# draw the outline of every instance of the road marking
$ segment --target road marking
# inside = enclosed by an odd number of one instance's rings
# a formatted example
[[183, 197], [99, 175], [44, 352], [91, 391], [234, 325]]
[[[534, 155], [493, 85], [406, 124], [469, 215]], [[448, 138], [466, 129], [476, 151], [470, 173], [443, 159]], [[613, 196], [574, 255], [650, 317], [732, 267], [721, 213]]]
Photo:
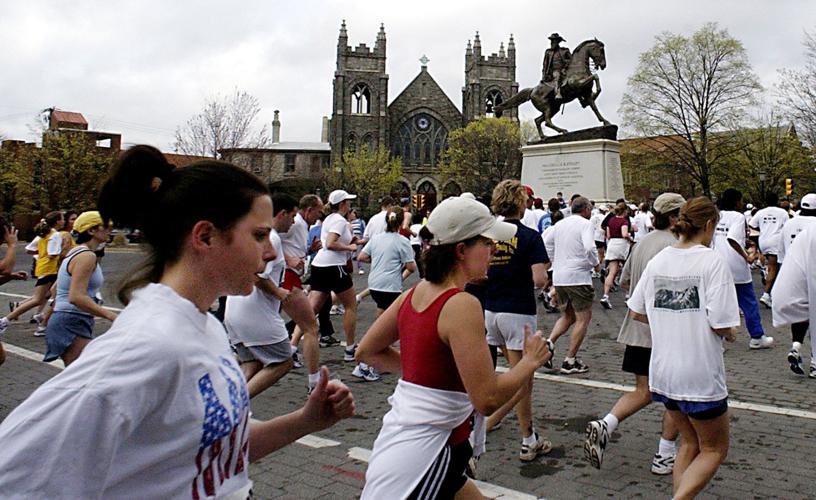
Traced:
[[19, 347], [5, 342], [3, 346], [6, 352], [31, 360], [39, 362], [44, 364], [49, 365], [61, 370], [64, 369], [64, 363], [59, 359], [46, 363], [42, 362], [43, 358], [42, 354]]
[[349, 458], [367, 463], [369, 462], [372, 451], [368, 449], [357, 447], [353, 447], [348, 450], [348, 454]]
[[[731, 399], [729, 397], [728, 404], [729, 408], [779, 415], [810, 419], [816, 421], [816, 412], [798, 409], [762, 404], [745, 402]], [[535, 372], [534, 377], [537, 379], [560, 383], [582, 386], [593, 388], [613, 390], [621, 392], [631, 392], [635, 390], [634, 386], [598, 381], [588, 379], [570, 378], [563, 376], [554, 375]], [[505, 367], [497, 367], [495, 371], [504, 373], [509, 369]]]
[[[7, 297], [14, 298], [29, 299], [31, 296], [24, 295], [4, 292], [0, 292], [0, 296], [5, 296]], [[116, 312], [122, 312], [122, 309], [108, 306], [101, 306], [107, 309]]]
[[310, 434], [296, 440], [297, 443], [308, 447], [315, 448], [321, 448], [338, 446], [342, 443], [333, 440], [320, 437], [315, 435]]

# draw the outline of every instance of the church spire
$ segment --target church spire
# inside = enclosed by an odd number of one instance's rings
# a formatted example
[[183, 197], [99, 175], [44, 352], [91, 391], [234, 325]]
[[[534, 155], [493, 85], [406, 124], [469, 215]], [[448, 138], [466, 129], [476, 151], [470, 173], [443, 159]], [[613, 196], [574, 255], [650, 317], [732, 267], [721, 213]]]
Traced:
[[348, 37], [345, 20], [343, 19], [341, 24], [338, 42], [338, 46], [339, 45], [347, 46]]
[[384, 27], [384, 23], [382, 22], [376, 39], [374, 48], [375, 52], [385, 57], [386, 43], [386, 35]]
[[476, 31], [474, 39], [473, 48], [474, 55], [477, 59], [481, 57], [481, 43], [478, 30]]
[[498, 52], [499, 57], [503, 58], [506, 57], [505, 49], [504, 46], [503, 42], [500, 43], [499, 54]]

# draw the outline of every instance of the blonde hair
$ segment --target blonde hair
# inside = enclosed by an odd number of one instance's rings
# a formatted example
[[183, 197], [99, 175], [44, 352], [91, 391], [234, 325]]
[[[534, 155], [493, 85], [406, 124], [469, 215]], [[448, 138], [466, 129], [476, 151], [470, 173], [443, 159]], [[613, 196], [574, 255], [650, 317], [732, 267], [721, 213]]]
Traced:
[[494, 214], [506, 217], [512, 217], [519, 216], [523, 211], [528, 197], [527, 192], [523, 185], [517, 180], [503, 180], [493, 190], [491, 203]]
[[711, 220], [715, 225], [719, 219], [719, 212], [714, 203], [707, 197], [703, 196], [689, 199], [680, 210], [678, 220], [670, 230], [678, 237], [682, 236], [687, 239], [696, 235], [704, 229], [706, 224]]

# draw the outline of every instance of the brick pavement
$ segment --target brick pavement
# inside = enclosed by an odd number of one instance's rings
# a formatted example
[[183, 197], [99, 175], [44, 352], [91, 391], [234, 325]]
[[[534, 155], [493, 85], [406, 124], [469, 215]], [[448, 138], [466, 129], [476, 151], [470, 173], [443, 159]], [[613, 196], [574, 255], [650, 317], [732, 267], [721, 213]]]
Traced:
[[[650, 475], [649, 464], [658, 442], [661, 410], [654, 404], [624, 422], [614, 434], [601, 471], [595, 470], [584, 461], [581, 447], [585, 423], [606, 413], [621, 394], [616, 391], [537, 379], [534, 391], [535, 425], [555, 443], [553, 453], [530, 464], [521, 464], [517, 458], [519, 437], [515, 417], [509, 416], [501, 428], [488, 436], [488, 452], [479, 463], [479, 479], [501, 486], [547, 498], [655, 498], [671, 496], [671, 478]], [[353, 498], [360, 495], [366, 463], [348, 457], [350, 447], [371, 448], [397, 377], [385, 374], [381, 383], [363, 383], [350, 376], [352, 365], [343, 361], [340, 346], [321, 350], [322, 357], [333, 373], [350, 385], [358, 401], [358, 415], [318, 435], [341, 444], [316, 450], [296, 443], [252, 465], [250, 471], [258, 498]], [[743, 410], [732, 410], [731, 446], [728, 459], [700, 498], [816, 498], [816, 486], [812, 481], [812, 457], [816, 455], [816, 420]], [[748, 351], [747, 334], [726, 348], [726, 368], [731, 399], [814, 412], [816, 381], [794, 376], [788, 369], [785, 358], [790, 339], [789, 331], [772, 329], [769, 311], [762, 309], [763, 321], [769, 333], [777, 338], [777, 347], [767, 351]], [[612, 294], [614, 309], [606, 311], [596, 305], [582, 356], [592, 369], [578, 378], [631, 385], [634, 381], [619, 369], [623, 348], [613, 340], [625, 310], [621, 293]], [[58, 369], [10, 354], [0, 370], [0, 419]], [[305, 397], [305, 372], [297, 369], [253, 401], [254, 418], [266, 419], [301, 406]], [[3, 341], [37, 352], [44, 352], [44, 341], [30, 336], [33, 327], [22, 321], [11, 326]], [[360, 306], [358, 336], [362, 335], [373, 320], [374, 305], [369, 299]], [[537, 326], [548, 331], [557, 317], [540, 312]], [[557, 361], [561, 359], [567, 341], [563, 339], [557, 347]], [[355, 276], [358, 290], [364, 286], [366, 276]], [[100, 320], [96, 331], [103, 332], [108, 326]], [[336, 331], [341, 332], [339, 318], [334, 319]]]

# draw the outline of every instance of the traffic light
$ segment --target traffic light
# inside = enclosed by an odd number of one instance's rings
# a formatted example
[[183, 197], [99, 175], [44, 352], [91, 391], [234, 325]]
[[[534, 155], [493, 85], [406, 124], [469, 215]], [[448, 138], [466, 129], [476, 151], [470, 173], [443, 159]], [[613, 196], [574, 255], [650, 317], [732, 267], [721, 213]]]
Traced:
[[412, 195], [412, 204], [415, 210], [419, 211], [423, 209], [425, 204], [425, 194], [416, 194]]
[[792, 179], [790, 178], [786, 178], [785, 181], [785, 192], [786, 196], [790, 196], [792, 193]]

